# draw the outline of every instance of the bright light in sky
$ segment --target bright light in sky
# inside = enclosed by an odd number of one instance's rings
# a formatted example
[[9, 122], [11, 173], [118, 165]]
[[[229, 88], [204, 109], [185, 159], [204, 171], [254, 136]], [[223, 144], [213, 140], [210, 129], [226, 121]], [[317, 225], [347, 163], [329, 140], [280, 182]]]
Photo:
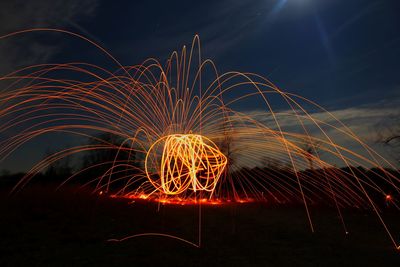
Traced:
[[286, 0], [276, 0], [278, 1], [274, 1], [273, 7], [271, 13], [272, 14], [276, 14], [280, 12], [282, 8], [283, 8], [290, 3], [290, 4], [294, 4], [298, 7], [303, 6], [307, 4], [308, 4], [309, 0], [290, 0], [292, 1]]
[[288, 0], [278, 0], [275, 4], [272, 11], [272, 14], [275, 14], [279, 12], [284, 6], [287, 1]]

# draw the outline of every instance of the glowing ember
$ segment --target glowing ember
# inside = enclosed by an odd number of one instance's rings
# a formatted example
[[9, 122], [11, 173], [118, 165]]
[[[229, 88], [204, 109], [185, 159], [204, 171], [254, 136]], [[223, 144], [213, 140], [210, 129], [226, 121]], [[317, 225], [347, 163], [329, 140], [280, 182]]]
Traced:
[[210, 198], [214, 191], [219, 179], [227, 164], [227, 159], [225, 156], [211, 140], [206, 137], [195, 134], [174, 134], [160, 139], [151, 146], [146, 156], [145, 164], [146, 174], [149, 180], [157, 190], [159, 190], [168, 195], [174, 195], [181, 194], [188, 190], [197, 191], [205, 191], [210, 193]]

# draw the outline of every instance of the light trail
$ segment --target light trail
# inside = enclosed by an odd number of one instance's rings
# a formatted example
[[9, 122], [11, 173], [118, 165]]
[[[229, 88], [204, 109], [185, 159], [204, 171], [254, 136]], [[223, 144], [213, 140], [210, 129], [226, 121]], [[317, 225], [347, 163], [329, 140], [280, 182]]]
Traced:
[[[88, 173], [102, 169], [102, 172], [81, 182], [82, 186], [91, 187], [95, 193], [134, 200], [139, 199], [175, 205], [226, 205], [233, 202], [242, 203], [256, 201], [264, 201], [276, 204], [300, 203], [304, 205], [310, 227], [314, 230], [312, 216], [314, 205], [327, 205], [335, 208], [346, 233], [348, 232], [342, 210], [346, 207], [368, 209], [375, 213], [395, 247], [400, 246], [383, 218], [382, 210], [387, 203], [399, 210], [400, 175], [395, 166], [365, 143], [357, 134], [327, 110], [311, 100], [282, 90], [260, 75], [233, 71], [220, 74], [211, 60], [201, 60], [199, 36], [195, 37], [190, 49], [184, 48], [179, 52], [173, 52], [164, 65], [152, 58], [134, 66], [123, 66], [108, 52], [85, 37], [66, 31], [54, 29], [32, 29], [0, 36], [0, 41], [35, 32], [60, 33], [79, 38], [92, 44], [115, 63], [117, 68], [114, 72], [93, 64], [78, 62], [58, 64], [41, 64], [22, 68], [0, 78], [0, 83], [5, 84], [0, 90], [0, 161], [5, 159], [42, 135], [57, 134], [72, 136], [91, 142], [62, 149], [40, 161], [16, 184], [14, 191], [20, 190], [35, 176], [56, 162], [70, 156], [106, 151], [113, 156], [83, 167], [64, 180], [63, 184], [81, 179]], [[236, 109], [244, 100], [251, 104], [257, 103], [258, 112], [244, 112]], [[339, 135], [359, 150], [337, 143], [334, 137]], [[325, 119], [318, 118], [317, 113], [327, 114]], [[340, 167], [334, 167], [339, 161]]]

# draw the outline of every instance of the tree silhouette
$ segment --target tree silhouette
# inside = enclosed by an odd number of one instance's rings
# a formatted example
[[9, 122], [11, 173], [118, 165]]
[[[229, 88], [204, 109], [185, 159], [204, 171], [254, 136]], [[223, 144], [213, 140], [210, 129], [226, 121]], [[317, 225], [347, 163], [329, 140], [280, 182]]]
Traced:
[[400, 127], [398, 123], [397, 125], [393, 125], [385, 127], [378, 133], [378, 143], [382, 143], [389, 148], [394, 153], [394, 157], [399, 163], [400, 161]]
[[318, 157], [321, 152], [320, 150], [321, 144], [320, 142], [309, 139], [302, 147], [300, 152], [303, 156], [308, 162], [308, 165], [309, 169], [313, 171], [314, 169], [314, 163], [315, 157]]
[[135, 149], [131, 147], [129, 143], [124, 142], [124, 140], [118, 136], [108, 133], [102, 133], [89, 139], [88, 145], [91, 149], [85, 153], [82, 159], [82, 165], [80, 169], [82, 173], [79, 180], [87, 182], [100, 183], [109, 183], [106, 188], [109, 189], [109, 187], [118, 184], [120, 185], [126, 183], [127, 179], [133, 176], [137, 173], [142, 161]]

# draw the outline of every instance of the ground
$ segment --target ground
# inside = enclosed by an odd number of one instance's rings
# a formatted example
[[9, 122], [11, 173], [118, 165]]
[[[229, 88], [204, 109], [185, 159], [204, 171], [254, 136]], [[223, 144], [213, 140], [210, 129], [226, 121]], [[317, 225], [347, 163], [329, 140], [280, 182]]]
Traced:
[[[335, 210], [325, 207], [310, 207], [316, 232], [312, 234], [303, 207], [275, 207], [268, 203], [232, 204], [224, 206], [202, 206], [202, 247], [198, 248], [174, 239], [156, 236], [138, 237], [121, 242], [109, 242], [110, 238], [121, 238], [135, 234], [154, 232], [176, 235], [194, 243], [198, 243], [198, 218], [199, 212], [197, 206], [166, 206], [145, 202], [134, 202], [124, 199], [112, 199], [106, 196], [92, 195], [84, 191], [70, 188], [57, 192], [46, 187], [33, 186], [12, 197], [7, 196], [5, 189], [1, 195], [0, 216], [0, 266], [75, 266], [79, 265], [90, 266], [246, 266], [400, 266], [400, 251], [396, 251], [373, 213], [359, 210], [344, 210], [344, 217], [350, 233], [346, 235]], [[400, 217], [398, 212], [387, 210], [384, 215], [396, 238], [400, 241]]]

